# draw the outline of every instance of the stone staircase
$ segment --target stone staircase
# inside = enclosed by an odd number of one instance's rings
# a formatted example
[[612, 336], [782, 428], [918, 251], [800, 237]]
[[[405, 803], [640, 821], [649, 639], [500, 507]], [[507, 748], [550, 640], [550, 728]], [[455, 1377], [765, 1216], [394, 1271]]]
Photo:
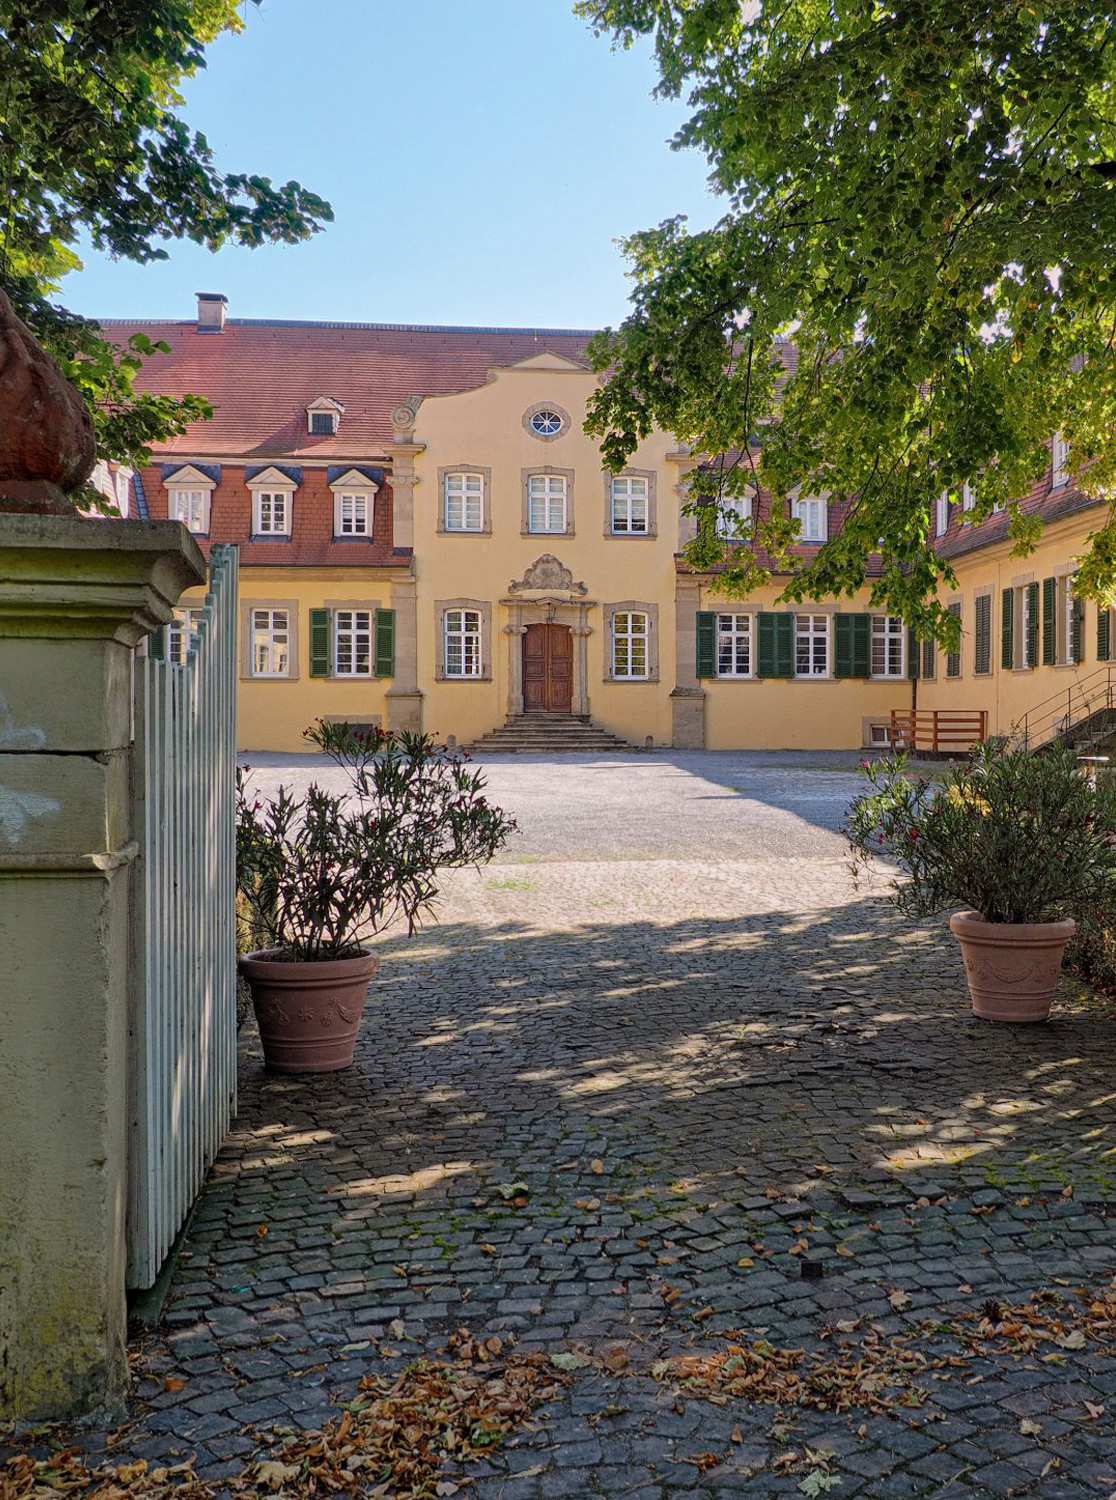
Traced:
[[532, 712], [509, 717], [504, 725], [488, 732], [477, 741], [462, 747], [473, 754], [493, 754], [526, 753], [541, 754], [568, 753], [637, 752], [638, 748], [596, 725], [586, 716], [546, 712]]

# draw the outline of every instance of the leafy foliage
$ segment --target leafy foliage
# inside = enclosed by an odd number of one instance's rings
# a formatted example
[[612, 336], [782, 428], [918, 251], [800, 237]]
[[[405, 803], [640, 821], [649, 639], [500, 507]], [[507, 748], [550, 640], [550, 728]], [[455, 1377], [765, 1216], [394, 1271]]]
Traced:
[[954, 766], [943, 783], [907, 769], [905, 757], [865, 764], [862, 769], [872, 788], [850, 806], [846, 829], [853, 851], [853, 872], [860, 876], [876, 856], [896, 861], [910, 878], [894, 882], [892, 900], [901, 913], [918, 919], [952, 906], [970, 908], [992, 923], [1036, 923], [1070, 917], [1097, 905], [1110, 909], [1116, 890], [1116, 780], [1103, 776], [1095, 784], [1082, 774], [1072, 749], [1058, 744], [1038, 753], [997, 739], [976, 747], [971, 763]]
[[[754, 537], [793, 575], [783, 597], [793, 600], [843, 594], [864, 583], [867, 555], [882, 550], [884, 577], [872, 583], [872, 602], [949, 642], [955, 630], [930, 595], [953, 574], [927, 545], [935, 499], [973, 482], [973, 522], [1024, 494], [1049, 461], [1043, 442], [1060, 428], [1091, 494], [1116, 496], [1116, 366], [1111, 356], [1116, 327], [1116, 62], [1109, 6], [1075, 0], [1054, 7], [930, 0], [865, 5], [849, 0], [741, 4], [738, 0], [581, 0], [577, 10], [622, 47], [653, 36], [664, 95], [687, 95], [691, 113], [674, 144], [703, 150], [728, 208], [714, 229], [692, 235], [678, 218], [626, 240], [635, 286], [629, 319], [598, 338], [592, 354], [609, 379], [592, 404], [590, 423], [611, 465], [620, 467], [654, 423], [675, 432], [710, 462], [697, 476], [694, 505], [705, 516], [759, 479], [775, 496], [775, 519], [759, 523]], [[787, 561], [787, 498], [797, 488], [852, 499], [850, 519], [814, 559]], [[1077, 577], [1081, 592], [1107, 600], [1116, 588], [1116, 514], [1109, 509]], [[708, 521], [689, 556], [694, 567], [724, 562], [726, 590], [746, 593], [757, 581], [757, 563], [746, 551], [718, 544]], [[1033, 546], [1038, 527], [1012, 504], [1011, 529], [1020, 550]]]
[[156, 347], [140, 337], [120, 352], [94, 323], [50, 303], [62, 277], [80, 264], [75, 247], [83, 229], [99, 250], [142, 263], [167, 258], [166, 239], [188, 238], [213, 250], [228, 242], [244, 245], [302, 241], [333, 216], [328, 204], [293, 181], [279, 187], [263, 176], [218, 171], [205, 135], [191, 131], [181, 118], [179, 84], [205, 65], [204, 48], [221, 33], [242, 29], [242, 6], [235, 0], [0, 0], [0, 283], [36, 336], [60, 362], [93, 409], [100, 456], [136, 463], [152, 442], [162, 441], [209, 412], [208, 404], [193, 395], [177, 400], [134, 392], [135, 372]]
[[237, 826], [238, 907], [249, 930], [265, 944], [300, 962], [351, 956], [363, 940], [402, 915], [412, 931], [438, 894], [438, 871], [488, 861], [505, 843], [517, 825], [483, 796], [483, 773], [469, 769], [463, 757], [440, 750], [427, 735], [394, 734], [319, 721], [305, 736], [351, 776], [351, 791], [334, 794], [313, 783], [300, 799], [281, 786], [274, 801], [263, 803], [253, 797], [245, 774], [237, 773]]

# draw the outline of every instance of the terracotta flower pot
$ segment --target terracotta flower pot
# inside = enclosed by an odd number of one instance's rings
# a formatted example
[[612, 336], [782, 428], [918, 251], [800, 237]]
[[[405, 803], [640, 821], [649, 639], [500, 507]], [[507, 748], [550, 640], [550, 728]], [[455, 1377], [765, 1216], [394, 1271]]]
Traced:
[[949, 926], [960, 942], [968, 979], [974, 1013], [983, 1019], [1011, 1022], [1038, 1022], [1048, 1019], [1065, 948], [1077, 925], [1072, 919], [1036, 924], [987, 923], [974, 911], [961, 911], [950, 917]]
[[248, 954], [237, 963], [250, 988], [267, 1068], [282, 1073], [326, 1072], [347, 1068], [352, 1064], [356, 1039], [370, 980], [378, 965], [378, 956], [365, 952], [350, 958], [310, 962], [278, 961], [275, 949]]

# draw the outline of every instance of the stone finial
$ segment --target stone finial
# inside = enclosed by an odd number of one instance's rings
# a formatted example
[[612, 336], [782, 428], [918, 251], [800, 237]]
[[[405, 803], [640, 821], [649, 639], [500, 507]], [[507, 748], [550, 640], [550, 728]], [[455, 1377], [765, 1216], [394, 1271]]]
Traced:
[[92, 420], [83, 400], [17, 315], [8, 297], [0, 289], [0, 510], [36, 511], [42, 513], [73, 514], [64, 496], [80, 487], [92, 472], [96, 457]]

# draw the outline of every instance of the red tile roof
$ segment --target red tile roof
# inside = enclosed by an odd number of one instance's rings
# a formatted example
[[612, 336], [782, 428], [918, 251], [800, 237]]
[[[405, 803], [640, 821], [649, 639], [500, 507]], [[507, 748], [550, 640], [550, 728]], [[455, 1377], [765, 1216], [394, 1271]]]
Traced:
[[[246, 320], [228, 319], [222, 332], [199, 333], [196, 321], [104, 320], [105, 330], [122, 341], [137, 331], [168, 344], [171, 351], [146, 360], [136, 387], [157, 394], [199, 394], [215, 406], [213, 420], [194, 424], [186, 434], [160, 447], [159, 452], [199, 458], [270, 457], [364, 461], [382, 456], [382, 445], [391, 441], [390, 411], [408, 398], [451, 393], [483, 385], [490, 368], [511, 365], [544, 351], [582, 360], [592, 330], [573, 330], [427, 327], [402, 325]], [[306, 406], [325, 393], [345, 406], [337, 435], [313, 436], [307, 430]]]

